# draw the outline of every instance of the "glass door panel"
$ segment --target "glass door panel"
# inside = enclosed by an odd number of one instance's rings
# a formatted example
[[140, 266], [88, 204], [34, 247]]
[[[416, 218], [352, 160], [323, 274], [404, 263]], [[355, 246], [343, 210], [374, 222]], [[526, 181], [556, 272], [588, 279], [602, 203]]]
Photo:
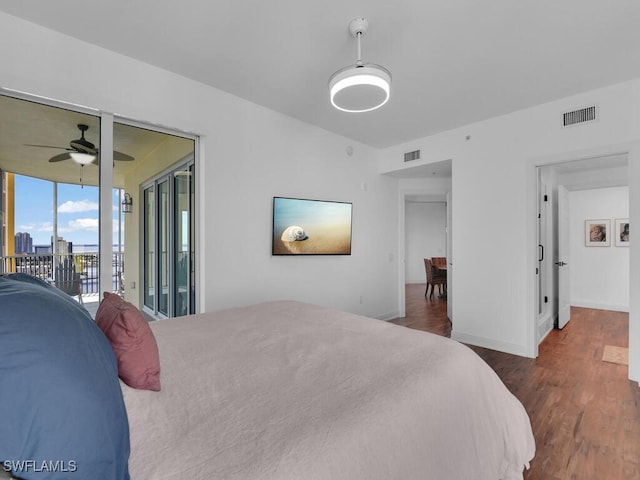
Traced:
[[0, 218], [4, 219], [3, 233], [0, 237], [0, 271], [23, 271], [47, 280], [61, 289], [67, 277], [72, 279], [76, 299], [92, 310], [99, 302], [98, 259], [103, 248], [98, 239], [98, 231], [103, 222], [97, 199], [101, 188], [98, 168], [100, 143], [101, 119], [96, 111], [79, 107], [65, 108], [2, 94], [0, 98], [0, 112], [2, 131], [0, 138], [0, 174], [6, 187], [5, 200], [0, 207]]
[[153, 185], [144, 190], [144, 250], [145, 254], [143, 258], [144, 264], [143, 282], [144, 286], [144, 305], [155, 312], [155, 220], [155, 190]]
[[158, 193], [157, 197], [158, 205], [158, 214], [157, 218], [158, 224], [158, 243], [157, 248], [159, 253], [158, 264], [158, 312], [168, 316], [169, 314], [169, 264], [168, 260], [169, 244], [169, 217], [168, 213], [169, 207], [169, 185], [168, 181], [164, 181], [157, 184]]
[[174, 248], [176, 253], [175, 260], [175, 280], [174, 285], [175, 311], [175, 315], [179, 316], [188, 314], [190, 301], [189, 297], [190, 285], [190, 266], [191, 262], [190, 255], [191, 234], [190, 229], [191, 220], [190, 201], [190, 170], [177, 171], [174, 175]]
[[190, 280], [190, 284], [189, 299], [190, 309], [189, 313], [196, 313], [196, 302], [195, 287], [196, 283], [195, 272], [195, 237], [196, 239], [195, 230], [195, 165], [192, 163], [189, 167], [189, 188], [190, 216], [190, 270], [189, 274]]

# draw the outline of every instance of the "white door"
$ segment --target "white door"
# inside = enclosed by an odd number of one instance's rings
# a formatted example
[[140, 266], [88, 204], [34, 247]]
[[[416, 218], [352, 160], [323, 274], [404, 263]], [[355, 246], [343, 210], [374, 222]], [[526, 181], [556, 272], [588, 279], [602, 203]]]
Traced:
[[451, 192], [447, 192], [446, 197], [446, 245], [447, 267], [447, 316], [451, 322], [453, 321], [452, 314], [452, 294], [453, 290], [452, 285], [453, 270], [452, 247], [452, 197]]
[[570, 309], [569, 288], [570, 284], [569, 273], [569, 213], [568, 190], [562, 185], [558, 185], [558, 258], [555, 264], [558, 269], [558, 295], [559, 299], [558, 314], [558, 328], [562, 329], [570, 321]]

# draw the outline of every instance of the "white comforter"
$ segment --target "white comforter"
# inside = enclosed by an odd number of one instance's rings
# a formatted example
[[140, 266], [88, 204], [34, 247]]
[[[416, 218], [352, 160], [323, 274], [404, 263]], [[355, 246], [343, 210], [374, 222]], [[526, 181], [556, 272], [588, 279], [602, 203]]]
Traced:
[[534, 441], [527, 412], [491, 369], [472, 350], [452, 340], [352, 314], [295, 302], [275, 302], [151, 323], [160, 351], [162, 389], [159, 393], [122, 387], [129, 417], [132, 447], [130, 465], [132, 480], [180, 479], [201, 480], [314, 480], [424, 480], [521, 479], [523, 468], [534, 455]]

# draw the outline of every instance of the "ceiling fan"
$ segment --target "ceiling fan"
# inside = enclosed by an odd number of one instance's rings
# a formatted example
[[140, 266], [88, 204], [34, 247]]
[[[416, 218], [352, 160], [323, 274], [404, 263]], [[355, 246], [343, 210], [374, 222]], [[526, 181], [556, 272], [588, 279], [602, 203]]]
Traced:
[[[98, 164], [98, 150], [94, 144], [85, 139], [85, 132], [89, 127], [83, 123], [76, 125], [81, 132], [81, 138], [69, 141], [69, 147], [64, 147], [45, 145], [38, 145], [28, 144], [24, 145], [33, 147], [63, 149], [68, 152], [55, 155], [48, 160], [52, 163], [63, 161], [72, 158], [78, 163], [82, 165], [89, 163]], [[134, 157], [114, 150], [112, 158], [116, 161], [133, 161]]]

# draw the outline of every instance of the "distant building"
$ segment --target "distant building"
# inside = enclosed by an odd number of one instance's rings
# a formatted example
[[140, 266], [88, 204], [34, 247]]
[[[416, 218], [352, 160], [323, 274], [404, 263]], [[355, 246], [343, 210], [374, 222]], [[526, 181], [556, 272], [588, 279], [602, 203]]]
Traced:
[[[73, 253], [73, 243], [67, 241], [62, 237], [57, 237], [57, 254], [64, 255]], [[53, 235], [51, 238], [51, 251], [53, 251]]]
[[33, 240], [29, 233], [25, 232], [19, 232], [15, 234], [15, 246], [14, 250], [16, 255], [21, 254], [29, 254], [33, 253]]
[[50, 254], [52, 253], [52, 249], [51, 245], [36, 245], [35, 248], [35, 254]]

